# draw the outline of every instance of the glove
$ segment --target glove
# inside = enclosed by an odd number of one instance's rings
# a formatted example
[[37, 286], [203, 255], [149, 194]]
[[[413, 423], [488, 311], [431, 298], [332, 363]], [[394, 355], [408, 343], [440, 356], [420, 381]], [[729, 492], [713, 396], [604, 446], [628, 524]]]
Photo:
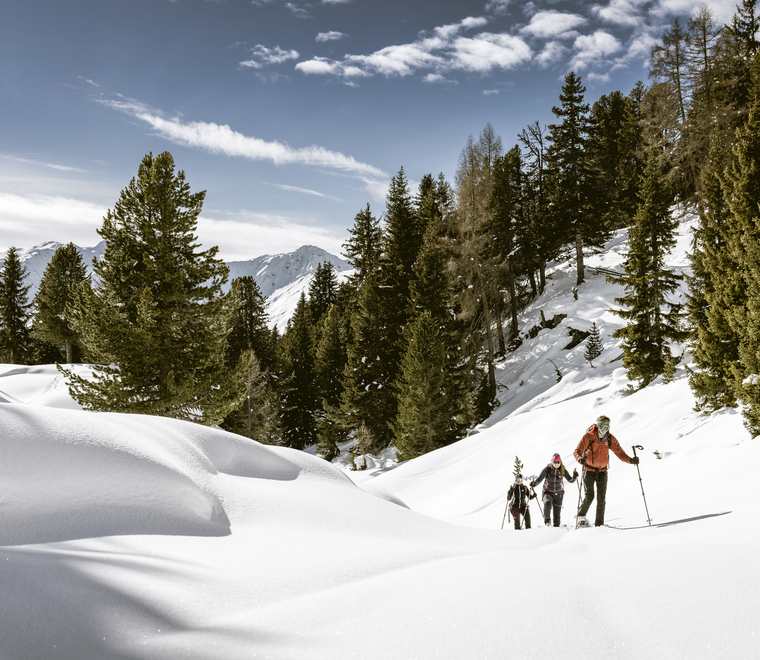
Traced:
[[536, 482], [535, 481], [531, 481], [530, 484], [531, 488], [535, 488], [536, 484]]
[[638, 465], [639, 463], [639, 457], [635, 456], [631, 458], [631, 464], [634, 465]]
[[573, 478], [574, 480], [578, 478], [578, 473], [577, 469], [574, 469], [573, 476]]
[[579, 463], [583, 466], [585, 466], [587, 462], [585, 456], [582, 456], [579, 461]]

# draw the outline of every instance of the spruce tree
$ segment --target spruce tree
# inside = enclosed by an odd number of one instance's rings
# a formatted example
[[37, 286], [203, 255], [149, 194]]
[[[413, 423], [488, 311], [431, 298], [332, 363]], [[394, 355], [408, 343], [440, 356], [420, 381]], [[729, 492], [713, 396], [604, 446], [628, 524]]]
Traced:
[[69, 383], [70, 394], [87, 409], [152, 414], [212, 424], [221, 422], [227, 414], [239, 406], [245, 395], [243, 379], [251, 364], [242, 359], [234, 369], [227, 368], [224, 358], [231, 315], [236, 305], [233, 297], [221, 295], [229, 271], [217, 256], [217, 247], [200, 252], [195, 232], [205, 193], [191, 193], [183, 171], [175, 172], [174, 160], [167, 151], [157, 156], [145, 155], [136, 176], [122, 192], [113, 209], [108, 211], [98, 232], [107, 244], [102, 258], [94, 262], [95, 286], [80, 285], [72, 301], [72, 328], [81, 335], [86, 352], [97, 364], [93, 379], [84, 379], [59, 366]]
[[518, 475], [522, 475], [522, 472], [524, 468], [523, 464], [517, 456], [515, 456], [515, 461], [513, 467], [513, 474], [516, 478]]
[[738, 133], [735, 151], [735, 161], [729, 172], [731, 194], [728, 199], [729, 210], [730, 242], [729, 247], [737, 256], [746, 289], [746, 304], [733, 309], [733, 326], [740, 334], [739, 352], [740, 362], [734, 365], [735, 388], [743, 405], [743, 414], [746, 426], [753, 436], [760, 435], [760, 188], [757, 183], [760, 179], [760, 54], [756, 54], [752, 67], [749, 111], [746, 124]]
[[234, 366], [245, 352], [253, 350], [262, 372], [271, 371], [274, 366], [274, 350], [272, 334], [268, 327], [268, 315], [266, 309], [266, 298], [252, 276], [243, 276], [233, 280], [229, 294], [235, 303], [230, 323], [230, 331], [228, 336], [225, 357], [228, 365]]
[[553, 212], [563, 242], [574, 242], [577, 267], [576, 285], [585, 282], [583, 255], [583, 246], [602, 245], [607, 237], [597, 213], [593, 212], [593, 179], [587, 154], [589, 123], [589, 106], [584, 101], [585, 88], [580, 78], [571, 71], [566, 77], [560, 96], [560, 106], [553, 107], [552, 111], [561, 123], [549, 125], [551, 143], [547, 155], [550, 198]]
[[315, 325], [319, 323], [335, 303], [337, 299], [338, 289], [337, 277], [332, 262], [326, 261], [318, 265], [313, 278], [309, 286], [308, 305], [312, 320]]
[[378, 220], [372, 216], [369, 203], [366, 207], [355, 216], [353, 227], [349, 229], [350, 238], [343, 245], [343, 254], [355, 270], [352, 280], [356, 288], [360, 287], [366, 277], [377, 268], [382, 250], [382, 234]]
[[627, 325], [615, 331], [613, 337], [623, 339], [623, 363], [631, 380], [636, 380], [641, 388], [664, 372], [669, 348], [668, 340], [683, 341], [687, 336], [679, 327], [680, 305], [669, 302], [668, 295], [675, 291], [682, 277], [665, 267], [665, 259], [675, 245], [675, 231], [678, 224], [669, 211], [674, 197], [665, 183], [665, 175], [658, 150], [653, 148], [648, 151], [644, 180], [641, 191], [641, 202], [633, 225], [629, 231], [629, 248], [624, 266], [625, 275], [617, 279], [625, 288], [625, 295], [614, 300], [624, 308], [612, 311], [627, 321]]
[[24, 284], [28, 275], [28, 270], [21, 262], [16, 247], [10, 247], [6, 253], [0, 273], [0, 355], [4, 362], [12, 364], [26, 364], [31, 348], [31, 340], [29, 325], [31, 303], [27, 302], [30, 285]]
[[344, 391], [343, 376], [348, 359], [346, 332], [346, 325], [339, 306], [335, 305], [328, 312], [322, 323], [319, 343], [316, 348], [315, 373], [317, 396], [321, 404], [317, 419], [317, 432], [320, 452], [326, 460], [330, 461], [339, 455], [338, 445], [348, 440], [349, 428], [340, 410], [341, 399]]
[[81, 357], [81, 338], [72, 328], [69, 307], [73, 292], [82, 284], [89, 281], [85, 264], [80, 252], [72, 242], [57, 249], [45, 270], [34, 300], [35, 314], [33, 333], [35, 339], [60, 347], [67, 363], [79, 361]]
[[587, 340], [586, 347], [584, 354], [584, 357], [593, 368], [593, 360], [600, 356], [604, 350], [603, 342], [602, 341], [599, 330], [594, 322], [591, 329], [590, 334]]
[[293, 316], [289, 321], [281, 343], [283, 370], [279, 390], [282, 407], [281, 419], [284, 445], [298, 450], [316, 444], [317, 438], [316, 414], [319, 406], [315, 381], [314, 348], [314, 332], [305, 294], [302, 293]]
[[423, 312], [411, 324], [408, 329], [407, 350], [403, 358], [398, 386], [398, 415], [393, 426], [395, 438], [394, 443], [399, 452], [399, 460], [409, 460], [451, 442], [455, 437], [452, 432], [455, 424], [457, 404], [455, 394], [449, 386], [445, 339], [438, 322], [427, 312]]

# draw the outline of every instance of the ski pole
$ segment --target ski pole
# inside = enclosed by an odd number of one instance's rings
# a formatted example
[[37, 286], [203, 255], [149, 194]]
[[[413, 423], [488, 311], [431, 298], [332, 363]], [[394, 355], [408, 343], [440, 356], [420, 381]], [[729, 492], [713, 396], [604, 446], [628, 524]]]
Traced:
[[[531, 492], [533, 495], [533, 499], [537, 500], [536, 501], [537, 506], [539, 506], [539, 520], [543, 519], [543, 511], [538, 501], [538, 497], [533, 487], [531, 487]], [[538, 525], [538, 520], [537, 523]]]
[[[643, 482], [640, 473], [639, 465], [636, 464], [638, 474], [645, 506], [645, 508], [647, 515], [647, 520], [649, 525], [651, 525], [651, 520], [648, 512], [648, 508], [644, 491], [643, 486]], [[637, 449], [641, 450], [645, 449], [640, 445], [632, 446], [634, 457], [636, 457], [636, 451]]]
[[505, 520], [506, 520], [508, 514], [509, 506], [509, 497], [507, 494], [507, 501], [503, 518], [501, 528], [503, 530]]

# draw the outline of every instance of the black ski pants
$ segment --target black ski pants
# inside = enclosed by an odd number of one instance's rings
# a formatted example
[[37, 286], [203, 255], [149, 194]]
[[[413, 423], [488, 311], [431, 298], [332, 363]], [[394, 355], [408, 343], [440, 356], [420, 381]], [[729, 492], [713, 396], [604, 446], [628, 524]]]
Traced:
[[[521, 511], [516, 506], [511, 507], [511, 512], [514, 519], [514, 524], [516, 531], [521, 529], [520, 519]], [[530, 509], [526, 506], [522, 512], [524, 517], [525, 523], [525, 529], [530, 529], [531, 527]]]
[[596, 484], [597, 503], [596, 508], [595, 526], [600, 526], [604, 524], [604, 518], [606, 502], [606, 494], [608, 479], [608, 471], [598, 472], [591, 470], [584, 470], [583, 478], [585, 489], [585, 496], [582, 504], [580, 508], [579, 515], [584, 516], [586, 515], [594, 499], [595, 494], [594, 492]]
[[564, 492], [553, 493], [545, 491], [543, 495], [544, 511], [544, 520], [550, 520], [550, 515], [553, 509], [553, 525], [558, 528], [560, 525], [561, 512]]

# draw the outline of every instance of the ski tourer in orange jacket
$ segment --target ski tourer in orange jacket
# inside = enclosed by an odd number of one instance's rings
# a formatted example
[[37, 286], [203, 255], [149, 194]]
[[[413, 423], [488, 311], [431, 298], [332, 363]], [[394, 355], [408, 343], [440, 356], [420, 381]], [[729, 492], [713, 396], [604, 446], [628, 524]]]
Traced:
[[[609, 464], [609, 454], [610, 448], [620, 460], [626, 463], [631, 463], [631, 457], [626, 454], [615, 437], [609, 431], [600, 439], [596, 424], [593, 424], [582, 437], [573, 454], [576, 460], [583, 465], [583, 470], [600, 471], [606, 471]], [[581, 460], [585, 454], [585, 462]]]

